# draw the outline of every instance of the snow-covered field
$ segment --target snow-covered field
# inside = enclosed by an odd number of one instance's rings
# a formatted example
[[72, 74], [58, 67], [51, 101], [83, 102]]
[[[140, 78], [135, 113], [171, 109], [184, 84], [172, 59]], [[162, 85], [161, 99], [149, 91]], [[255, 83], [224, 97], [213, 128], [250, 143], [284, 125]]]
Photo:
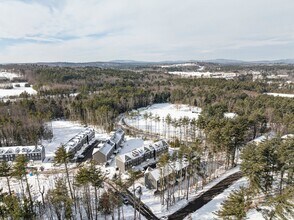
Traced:
[[19, 75], [15, 73], [9, 72], [0, 71], [0, 78], [5, 78], [11, 80], [14, 78], [19, 78], [20, 76]]
[[162, 65], [161, 68], [165, 68], [178, 67], [186, 67], [197, 66], [202, 67], [195, 63], [181, 63], [179, 64], [174, 64], [166, 65]]
[[[13, 87], [12, 89], [0, 89], [0, 98], [3, 98], [11, 96], [19, 96], [21, 93], [26, 92], [31, 95], [37, 94], [37, 91], [35, 90], [31, 87], [25, 87], [25, 84], [27, 83], [12, 83]], [[21, 87], [16, 87], [16, 84], [19, 84], [20, 86]]]
[[231, 79], [237, 76], [237, 74], [236, 73], [228, 72], [205, 72], [191, 71], [187, 72], [179, 71], [170, 71], [169, 74], [178, 75], [185, 77], [189, 77], [204, 78], [220, 78]]
[[265, 94], [277, 97], [281, 97], [294, 98], [294, 94], [290, 94], [280, 93], [265, 93]]
[[[179, 135], [179, 125], [176, 125], [175, 120], [180, 120], [186, 117], [190, 120], [194, 119], [197, 120], [201, 112], [201, 108], [185, 105], [179, 104], [181, 105], [166, 103], [162, 103], [160, 104], [155, 104], [150, 106], [146, 108], [141, 108], [132, 112], [129, 117], [125, 118], [125, 122], [129, 125], [144, 131], [150, 131], [153, 133], [158, 133], [164, 136], [171, 137]], [[169, 114], [172, 120], [169, 126], [167, 123], [166, 119]], [[145, 117], [148, 115], [148, 118]]]

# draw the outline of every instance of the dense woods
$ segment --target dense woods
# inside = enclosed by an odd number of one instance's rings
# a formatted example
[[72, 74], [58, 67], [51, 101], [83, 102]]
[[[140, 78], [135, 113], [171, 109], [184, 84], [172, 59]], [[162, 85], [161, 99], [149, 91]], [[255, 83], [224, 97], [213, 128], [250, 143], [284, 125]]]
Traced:
[[[294, 113], [294, 103], [286, 98], [266, 96], [260, 93], [272, 91], [278, 88], [280, 84], [268, 84], [264, 82], [254, 82], [250, 80], [200, 79], [189, 79], [158, 72], [135, 72], [128, 70], [105, 69], [90, 67], [81, 68], [57, 67], [22, 66], [18, 69], [23, 75], [38, 91], [38, 97], [24, 95], [20, 98], [10, 102], [0, 103], [1, 145], [35, 144], [38, 140], [46, 135], [46, 129], [43, 122], [56, 118], [65, 118], [73, 120], [78, 120], [85, 124], [91, 124], [103, 127], [107, 131], [112, 130], [115, 119], [119, 114], [155, 103], [166, 102], [189, 104], [213, 111], [214, 107], [216, 112], [210, 112], [205, 120], [216, 114], [220, 114], [224, 112], [234, 112], [250, 123], [251, 128], [257, 130], [262, 126], [268, 125], [277, 132], [286, 133], [294, 133]], [[257, 131], [253, 131], [253, 137], [257, 135]]]
[[294, 142], [293, 138], [283, 140], [279, 138], [275, 138], [262, 143], [257, 146], [254, 144], [248, 144], [244, 149], [241, 155], [242, 162], [241, 165], [241, 169], [245, 177], [247, 177], [249, 182], [248, 187], [242, 188], [232, 193], [227, 200], [223, 203], [223, 207], [216, 214], [223, 219], [245, 219], [247, 210], [260, 206], [259, 210], [266, 219], [292, 219], [294, 216], [293, 208], [294, 210], [293, 198], [294, 194], [293, 183], [293, 163], [294, 153], [293, 155]]
[[[18, 67], [23, 76], [38, 92], [37, 97], [24, 94], [19, 98], [0, 103], [0, 146], [33, 145], [51, 136], [50, 127], [46, 122], [58, 118], [74, 120], [100, 127], [108, 131], [113, 130], [118, 116], [123, 113], [155, 103], [168, 102], [186, 104], [201, 107], [202, 111], [198, 121], [189, 122], [192, 128], [196, 126], [201, 129], [201, 135], [190, 140], [184, 138], [170, 140], [171, 146], [179, 149], [178, 153], [171, 156], [166, 154], [160, 159], [158, 167], [163, 168], [169, 163], [188, 161], [187, 174], [184, 180], [187, 185], [180, 189], [180, 194], [188, 200], [191, 186], [197, 189], [215, 177], [213, 172], [224, 163], [227, 170], [236, 165], [236, 155], [241, 151], [243, 161], [241, 167], [244, 174], [249, 180], [250, 187], [233, 193], [224, 204], [223, 209], [217, 214], [224, 219], [231, 219], [232, 212], [236, 213], [232, 219], [245, 219], [247, 209], [254, 207], [257, 199], [256, 195], [268, 198], [273, 209], [265, 212], [269, 215], [277, 216], [283, 219], [281, 210], [288, 210], [293, 204], [287, 204], [293, 192], [293, 140], [283, 141], [278, 138], [258, 146], [246, 144], [251, 140], [269, 131], [275, 132], [278, 137], [290, 133], [294, 134], [294, 103], [293, 99], [265, 95], [262, 93], [282, 90], [291, 91], [288, 85], [284, 87], [277, 83], [268, 84], [264, 81], [252, 81], [251, 77], [232, 80], [183, 78], [166, 74], [155, 69], [138, 71], [87, 67], [53, 67], [29, 65]], [[38, 216], [61, 219], [73, 219], [73, 216], [86, 214], [88, 219], [98, 219], [99, 213], [123, 215], [122, 200], [111, 190], [106, 192], [100, 190], [105, 179], [100, 170], [91, 165], [79, 169], [74, 179], [70, 177], [67, 165], [69, 157], [61, 146], [56, 154], [55, 163], [65, 167], [65, 178], [56, 180], [55, 185], [45, 196], [41, 188], [42, 202], [32, 201], [30, 190], [23, 167], [28, 163], [22, 158], [18, 158], [14, 167], [2, 162], [0, 168], [0, 175], [6, 178], [8, 186], [12, 177], [21, 182], [23, 203], [15, 194], [0, 192], [0, 213], [4, 218], [17, 219], [31, 219]], [[174, 186], [165, 187], [163, 182], [161, 186], [164, 192], [160, 194], [163, 204], [170, 206], [176, 203]], [[188, 133], [184, 120], [175, 122], [183, 129], [184, 136]], [[210, 169], [203, 169], [201, 162], [203, 158], [212, 165]], [[224, 117], [225, 112], [233, 112], [238, 115], [232, 119]], [[120, 189], [125, 190], [126, 186], [119, 181]], [[168, 181], [173, 181], [177, 177], [172, 175]], [[134, 185], [134, 177], [129, 182]], [[8, 207], [18, 207], [13, 210]], [[230, 67], [223, 67], [224, 71]], [[200, 176], [203, 182], [199, 183]], [[231, 204], [240, 204], [237, 207]], [[191, 132], [195, 134], [195, 128]]]

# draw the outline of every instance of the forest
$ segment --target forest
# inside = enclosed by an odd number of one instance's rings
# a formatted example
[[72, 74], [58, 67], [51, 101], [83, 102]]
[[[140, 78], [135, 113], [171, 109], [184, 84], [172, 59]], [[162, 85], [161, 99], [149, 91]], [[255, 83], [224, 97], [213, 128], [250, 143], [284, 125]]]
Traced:
[[[293, 193], [293, 138], [285, 142], [279, 138], [286, 134], [294, 134], [294, 100], [288, 98], [268, 96], [265, 92], [293, 91], [293, 87], [289, 86], [281, 87], [280, 83], [268, 83], [262, 80], [253, 82], [250, 77], [241, 79], [227, 80], [223, 79], [185, 78], [150, 69], [141, 71], [114, 69], [107, 69], [95, 67], [57, 67], [33, 65], [15, 66], [22, 75], [38, 92], [37, 96], [22, 94], [20, 98], [12, 101], [0, 102], [0, 146], [10, 146], [36, 144], [42, 139], [50, 137], [50, 130], [46, 127], [45, 122], [59, 118], [77, 121], [99, 127], [108, 132], [113, 130], [118, 116], [131, 110], [157, 103], [169, 102], [197, 106], [203, 110], [197, 122], [197, 126], [204, 132], [203, 138], [196, 138], [191, 142], [176, 139], [169, 143], [174, 147], [180, 149], [179, 154], [172, 156], [165, 155], [160, 159], [159, 166], [164, 167], [167, 163], [186, 158], [189, 162], [188, 172], [192, 174], [187, 177], [188, 184], [187, 199], [189, 195], [189, 184], [197, 184], [197, 177], [193, 175], [193, 171], [203, 177], [204, 181], [212, 178], [211, 173], [205, 173], [201, 170], [199, 156], [205, 154], [212, 161], [224, 161], [227, 169], [234, 167], [236, 163], [236, 153], [240, 151], [242, 160], [241, 169], [243, 173], [249, 180], [250, 186], [232, 194], [217, 215], [224, 219], [243, 219], [247, 216], [245, 211], [254, 206], [259, 196], [268, 198], [274, 208], [264, 212], [269, 216], [277, 216], [282, 219], [286, 219], [283, 210], [289, 210], [293, 217], [293, 203], [289, 202]], [[98, 219], [98, 212], [114, 215], [114, 209], [120, 216], [122, 201], [112, 190], [99, 195], [99, 189], [105, 180], [102, 173], [92, 165], [80, 168], [74, 180], [69, 178], [67, 167], [69, 157], [61, 146], [55, 158], [55, 163], [65, 165], [66, 180], [57, 180], [54, 188], [45, 195], [40, 186], [41, 203], [32, 201], [24, 168], [27, 162], [23, 158], [19, 157], [13, 167], [3, 162], [0, 167], [0, 175], [6, 178], [8, 186], [11, 177], [20, 181], [23, 189], [22, 196], [24, 203], [20, 202], [18, 197], [10, 193], [0, 193], [0, 209], [1, 217], [12, 219], [31, 219], [37, 216], [54, 216], [58, 219], [73, 219], [74, 216], [85, 212], [88, 219]], [[276, 133], [278, 137], [259, 146], [246, 144], [251, 140], [270, 131]], [[161, 194], [163, 203], [174, 204], [173, 191], [168, 188], [168, 194]], [[225, 112], [233, 112], [237, 114], [237, 118], [229, 119], [224, 117]], [[129, 185], [133, 184], [136, 178], [136, 174], [131, 174]], [[126, 186], [118, 179], [116, 184], [126, 191]], [[231, 206], [241, 201], [240, 207]], [[232, 217], [231, 212], [240, 214]], [[8, 207], [19, 207], [14, 210]], [[229, 68], [223, 67], [224, 71]]]

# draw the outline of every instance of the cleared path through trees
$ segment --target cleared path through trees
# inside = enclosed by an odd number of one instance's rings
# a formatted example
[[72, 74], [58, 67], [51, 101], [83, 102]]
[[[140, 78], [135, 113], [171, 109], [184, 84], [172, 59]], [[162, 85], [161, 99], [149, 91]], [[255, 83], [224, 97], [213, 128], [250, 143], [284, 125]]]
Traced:
[[174, 213], [168, 216], [168, 220], [180, 220], [184, 219], [187, 215], [196, 211], [213, 199], [216, 196], [221, 193], [236, 181], [242, 177], [242, 172], [238, 172], [231, 175], [224, 179], [214, 186], [189, 203], [184, 207], [180, 209]]

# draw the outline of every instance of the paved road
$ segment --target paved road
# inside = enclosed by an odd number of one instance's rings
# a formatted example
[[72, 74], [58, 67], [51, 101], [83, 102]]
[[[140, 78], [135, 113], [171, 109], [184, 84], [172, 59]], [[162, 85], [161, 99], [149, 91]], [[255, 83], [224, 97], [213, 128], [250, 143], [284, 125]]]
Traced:
[[77, 162], [80, 163], [87, 161], [85, 160], [92, 159], [92, 154], [93, 150], [100, 142], [99, 140], [95, 140], [92, 144], [87, 147], [87, 149], [81, 154], [85, 157], [81, 158], [79, 158], [78, 157]]
[[[146, 219], [151, 220], [159, 220], [159, 218], [157, 218], [149, 208], [148, 206], [147, 206], [137, 198], [134, 197], [132, 193], [128, 190], [127, 189], [127, 193], [124, 196], [128, 199], [129, 203], [134, 207], [134, 201], [136, 204], [136, 210], [140, 212]], [[140, 205], [140, 209], [139, 207]]]
[[207, 191], [205, 192], [194, 200], [190, 202], [183, 208], [177, 211], [169, 216], [168, 217], [169, 220], [181, 220], [185, 218], [189, 214], [194, 212], [206, 204], [210, 201], [216, 196], [221, 193], [226, 189], [234, 182], [241, 178], [242, 177], [242, 173], [240, 172], [236, 172], [238, 173], [233, 174], [221, 181], [217, 184]]
[[[108, 185], [113, 188], [114, 191], [120, 196], [122, 200], [127, 199], [129, 205], [131, 205], [136, 208], [137, 211], [141, 213], [146, 219], [151, 220], [159, 220], [159, 218], [157, 218], [149, 208], [148, 206], [147, 206], [130, 192], [129, 190], [126, 190], [126, 192], [119, 190], [115, 183], [107, 179], [108, 180], [105, 180]], [[135, 202], [135, 207], [134, 205]]]

